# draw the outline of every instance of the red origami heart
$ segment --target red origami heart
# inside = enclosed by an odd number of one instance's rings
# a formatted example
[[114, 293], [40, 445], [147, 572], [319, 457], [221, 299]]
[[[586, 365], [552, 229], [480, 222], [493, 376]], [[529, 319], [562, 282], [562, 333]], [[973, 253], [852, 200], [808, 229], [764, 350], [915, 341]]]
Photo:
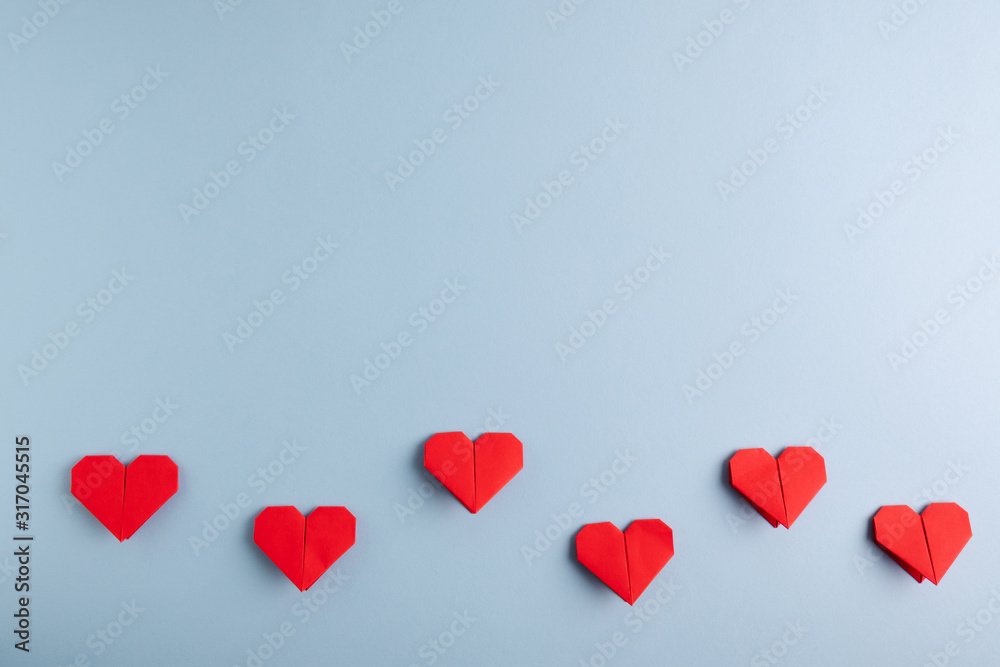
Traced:
[[436, 433], [425, 444], [424, 465], [445, 487], [449, 489], [470, 512], [476, 513], [523, 468], [523, 445], [516, 437], [508, 433], [487, 433], [480, 436], [474, 443], [461, 432]]
[[956, 503], [932, 503], [919, 515], [906, 505], [883, 506], [873, 519], [876, 542], [905, 570], [919, 582], [927, 578], [936, 586], [972, 536], [968, 513]]
[[731, 483], [772, 526], [782, 525], [788, 529], [826, 482], [825, 462], [822, 456], [811, 447], [787, 447], [777, 460], [762, 448], [739, 450], [730, 460]]
[[308, 590], [326, 571], [333, 563], [355, 544], [356, 534], [356, 519], [346, 507], [319, 506], [306, 518], [294, 506], [272, 506], [266, 508], [256, 517], [254, 525], [254, 542], [301, 591]]
[[120, 541], [128, 540], [178, 489], [178, 466], [166, 455], [139, 455], [127, 468], [118, 459], [110, 455], [83, 457], [71, 470], [71, 493]]
[[659, 519], [633, 521], [624, 533], [610, 522], [586, 524], [576, 536], [577, 557], [580, 562], [630, 605], [634, 604], [652, 581], [674, 554], [672, 529]]

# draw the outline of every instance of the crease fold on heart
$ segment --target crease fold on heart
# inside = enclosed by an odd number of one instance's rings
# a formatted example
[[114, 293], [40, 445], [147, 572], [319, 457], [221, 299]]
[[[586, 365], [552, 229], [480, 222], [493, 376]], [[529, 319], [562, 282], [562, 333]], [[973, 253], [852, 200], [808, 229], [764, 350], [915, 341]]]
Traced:
[[788, 447], [776, 458], [763, 448], [741, 449], [732, 456], [729, 463], [731, 485], [774, 527], [781, 525], [788, 529], [825, 484], [827, 480], [824, 459], [814, 448], [805, 446]]
[[511, 433], [484, 433], [473, 442], [463, 432], [443, 432], [432, 435], [424, 444], [424, 466], [439, 481], [473, 514], [478, 513], [523, 467], [523, 444]]
[[319, 506], [306, 517], [295, 506], [270, 506], [260, 512], [254, 522], [253, 541], [300, 591], [306, 591], [345, 553], [356, 543], [356, 517], [344, 506]]
[[634, 520], [624, 532], [610, 522], [586, 524], [576, 535], [577, 559], [600, 580], [630, 605], [634, 604], [674, 554], [672, 529], [659, 519]]
[[920, 515], [906, 505], [882, 506], [873, 519], [875, 541], [893, 560], [919, 583], [926, 579], [937, 585], [954, 562], [972, 536], [971, 526], [968, 513], [955, 502], [942, 503], [930, 503]]
[[126, 467], [113, 455], [84, 456], [71, 470], [71, 493], [121, 542], [127, 540], [178, 491], [178, 467], [169, 456], [144, 454], [137, 457]]

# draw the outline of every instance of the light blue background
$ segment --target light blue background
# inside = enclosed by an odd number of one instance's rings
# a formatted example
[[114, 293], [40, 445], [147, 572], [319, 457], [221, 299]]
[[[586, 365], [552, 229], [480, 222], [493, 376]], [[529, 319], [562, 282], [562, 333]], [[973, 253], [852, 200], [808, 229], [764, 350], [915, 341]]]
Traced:
[[[558, 2], [467, 3], [402, 0], [404, 10], [349, 64], [338, 47], [387, 3], [244, 2], [222, 18], [206, 0], [164, 3], [69, 3], [15, 53], [6, 36], [0, 50], [0, 310], [3, 314], [2, 438], [30, 435], [33, 451], [32, 653], [12, 649], [13, 578], [2, 570], [2, 664], [70, 664], [79, 655], [106, 665], [238, 665], [286, 620], [296, 631], [265, 665], [425, 665], [420, 649], [466, 611], [476, 620], [436, 665], [579, 665], [619, 631], [629, 639], [608, 664], [748, 665], [797, 622], [807, 630], [779, 661], [784, 665], [920, 665], [953, 640], [961, 651], [949, 665], [995, 664], [1000, 651], [1000, 620], [962, 631], [1000, 585], [997, 497], [1000, 287], [995, 279], [960, 310], [946, 298], [1000, 247], [998, 86], [1000, 7], [994, 2], [927, 3], [896, 32], [880, 33], [892, 3], [615, 3], [590, 0], [553, 28], [545, 16]], [[305, 623], [292, 610], [302, 597], [252, 543], [252, 517], [266, 505], [347, 505], [358, 518], [358, 544], [335, 565], [347, 579]], [[625, 604], [576, 564], [571, 536], [585, 522], [660, 517], [674, 528], [677, 554], [657, 579], [678, 586], [675, 597], [635, 633]], [[484, 432], [492, 409], [525, 444], [525, 469], [477, 516], [440, 491], [402, 523], [395, 507], [423, 482], [420, 446], [434, 431]], [[180, 465], [181, 489], [130, 541], [120, 544], [68, 494], [70, 468], [82, 455], [168, 453]], [[933, 486], [969, 511], [975, 535], [940, 585], [918, 584], [886, 558], [871, 561], [870, 518], [882, 504], [927, 504], [915, 497]], [[823, 449], [830, 481], [789, 532], [768, 526], [728, 487], [724, 464], [737, 448], [763, 446], [774, 452], [817, 436], [824, 418], [841, 425]], [[296, 118], [201, 214], [185, 225], [177, 208], [282, 106]], [[443, 122], [442, 113], [474, 91], [482, 75], [502, 85], [404, 184], [391, 193], [382, 174]], [[510, 218], [614, 117], [629, 127], [534, 223], [519, 234]], [[948, 126], [961, 136], [870, 230], [850, 243], [843, 228]], [[725, 203], [715, 186], [809, 96], [811, 86], [826, 86], [832, 97]], [[232, 354], [222, 338], [274, 288], [285, 288], [286, 302]], [[61, 183], [50, 166], [106, 116], [116, 129]], [[82, 330], [39, 376], [24, 383], [16, 370], [72, 319]], [[598, 333], [564, 363], [554, 349], [607, 298], [619, 306]], [[704, 395], [689, 402], [681, 389], [737, 339], [747, 350]], [[681, 73], [672, 56], [727, 6], [736, 20]], [[349, 382], [401, 330], [415, 341], [360, 395]], [[341, 248], [293, 293], [281, 276], [328, 234]], [[910, 363], [894, 370], [887, 357], [941, 308], [950, 319]], [[124, 122], [110, 112], [111, 101], [140, 82], [148, 65], [170, 74]], [[188, 540], [242, 492], [252, 506], [196, 556]], [[650, 247], [665, 247], [673, 259], [627, 302], [614, 286], [644, 262]], [[76, 308], [123, 267], [136, 279], [91, 323]], [[520, 551], [575, 501], [584, 514], [530, 565]], [[408, 318], [438, 295], [449, 279], [468, 287], [426, 331], [416, 334]], [[292, 438], [306, 450], [259, 494], [249, 478]], [[756, 343], [740, 329], [770, 305], [779, 289], [800, 298]], [[180, 408], [133, 452], [120, 439], [167, 397]], [[133, 601], [144, 611], [99, 657], [87, 640]], [[639, 460], [592, 503], [581, 487], [608, 467], [621, 449]], [[0, 9], [2, 33], [19, 30], [38, 5], [16, 0]], [[0, 458], [0, 496], [13, 533], [13, 453]]]

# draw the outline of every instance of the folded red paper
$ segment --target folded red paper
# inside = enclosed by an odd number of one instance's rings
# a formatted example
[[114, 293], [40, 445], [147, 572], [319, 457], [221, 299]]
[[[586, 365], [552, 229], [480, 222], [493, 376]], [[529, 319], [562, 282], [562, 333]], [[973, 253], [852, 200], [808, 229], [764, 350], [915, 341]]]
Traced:
[[256, 518], [254, 525], [254, 542], [300, 591], [308, 590], [326, 571], [335, 561], [354, 545], [356, 537], [356, 519], [345, 507], [319, 506], [305, 518], [294, 506], [274, 506], [265, 508]]
[[178, 466], [166, 455], [140, 455], [127, 467], [112, 455], [86, 456], [71, 469], [71, 492], [120, 542], [129, 539], [178, 489]]
[[436, 433], [424, 445], [424, 465], [470, 512], [476, 513], [523, 468], [523, 445], [516, 437], [508, 433], [485, 433], [474, 442], [461, 432]]
[[633, 521], [624, 533], [610, 522], [586, 524], [576, 536], [577, 559], [625, 601], [633, 605], [652, 581], [674, 554], [672, 529], [659, 519]]
[[919, 515], [906, 505], [883, 506], [873, 518], [875, 540], [890, 557], [920, 583], [926, 578], [937, 585], [972, 536], [968, 512], [955, 503], [932, 503]]
[[811, 447], [787, 447], [777, 459], [762, 448], [739, 450], [730, 460], [731, 483], [772, 526], [782, 525], [788, 529], [827, 481], [824, 458]]

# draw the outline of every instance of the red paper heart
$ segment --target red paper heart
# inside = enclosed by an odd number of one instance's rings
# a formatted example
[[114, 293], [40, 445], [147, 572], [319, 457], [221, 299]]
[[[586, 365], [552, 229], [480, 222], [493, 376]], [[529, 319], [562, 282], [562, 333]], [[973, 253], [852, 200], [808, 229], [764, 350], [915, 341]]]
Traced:
[[178, 489], [178, 466], [166, 455], [140, 455], [126, 468], [116, 457], [108, 455], [83, 457], [73, 468], [71, 474], [71, 492], [120, 542], [129, 539]]
[[899, 565], [919, 582], [928, 579], [937, 585], [972, 536], [968, 513], [956, 503], [932, 503], [919, 515], [906, 505], [883, 506], [873, 519], [876, 541]]
[[301, 591], [308, 590], [326, 571], [332, 564], [354, 545], [356, 537], [356, 518], [344, 507], [319, 506], [306, 518], [294, 506], [272, 506], [266, 508], [256, 517], [254, 525], [254, 542]]
[[461, 432], [436, 433], [425, 444], [424, 465], [445, 487], [449, 489], [470, 512], [476, 513], [523, 468], [523, 445], [516, 437], [508, 433], [487, 433], [480, 436], [474, 443]]
[[672, 529], [659, 519], [633, 521], [624, 533], [610, 522], [586, 524], [576, 536], [577, 557], [580, 562], [630, 605], [634, 604], [652, 581], [674, 554]]
[[782, 525], [789, 528], [826, 482], [825, 462], [822, 456], [811, 447], [787, 447], [776, 460], [765, 450], [760, 448], [739, 450], [730, 460], [731, 483], [772, 526]]

